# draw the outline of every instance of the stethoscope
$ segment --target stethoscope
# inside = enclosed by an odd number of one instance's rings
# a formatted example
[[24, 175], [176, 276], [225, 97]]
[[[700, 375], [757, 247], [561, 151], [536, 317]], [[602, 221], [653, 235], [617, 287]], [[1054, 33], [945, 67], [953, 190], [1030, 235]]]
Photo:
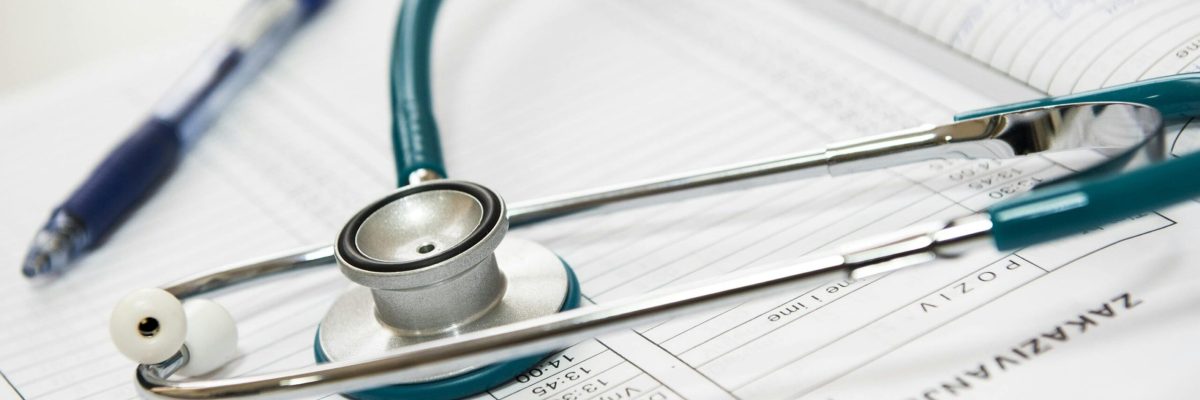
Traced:
[[[922, 127], [830, 145], [825, 149], [638, 182], [509, 206], [489, 188], [466, 181], [446, 180], [431, 106], [428, 63], [433, 26], [440, 1], [408, 0], [402, 5], [396, 33], [392, 71], [393, 139], [401, 188], [366, 206], [342, 228], [334, 245], [317, 247], [230, 268], [158, 289], [141, 289], [120, 301], [109, 326], [118, 349], [139, 364], [135, 378], [143, 396], [194, 399], [344, 393], [358, 399], [463, 397], [502, 384], [539, 362], [546, 354], [595, 336], [709, 308], [724, 306], [838, 279], [856, 279], [957, 255], [983, 246], [1007, 251], [1049, 241], [1200, 195], [1194, 172], [1200, 171], [1200, 154], [1164, 161], [1163, 119], [1194, 115], [1200, 110], [1200, 74], [1179, 75], [1084, 93], [986, 109], [957, 115], [955, 123]], [[508, 228], [585, 210], [659, 202], [825, 174], [837, 175], [941, 158], [1003, 159], [1039, 153], [1085, 149], [1101, 152], [1109, 158], [1072, 176], [1042, 184], [1024, 196], [999, 203], [980, 213], [910, 228], [854, 245], [824, 258], [777, 263], [748, 274], [579, 309], [580, 285], [567, 262], [540, 244], [506, 236]], [[221, 306], [198, 295], [274, 274], [334, 263], [357, 285], [340, 296], [319, 325], [314, 344], [317, 366], [257, 376], [203, 380], [171, 380], [172, 375], [200, 376], [215, 370], [235, 356], [237, 334], [234, 320]]]

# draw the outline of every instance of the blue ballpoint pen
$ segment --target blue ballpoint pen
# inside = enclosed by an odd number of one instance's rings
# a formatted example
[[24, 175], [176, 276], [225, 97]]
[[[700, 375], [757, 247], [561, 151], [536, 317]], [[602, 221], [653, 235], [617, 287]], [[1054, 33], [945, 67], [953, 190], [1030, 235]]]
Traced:
[[60, 271], [79, 255], [96, 246], [170, 174], [182, 154], [208, 126], [220, 110], [280, 48], [286, 39], [323, 6], [325, 0], [255, 0], [239, 13], [234, 23], [221, 37], [154, 107], [148, 120], [113, 150], [67, 200], [52, 212], [50, 219], [35, 237], [21, 269], [25, 276], [32, 277]]

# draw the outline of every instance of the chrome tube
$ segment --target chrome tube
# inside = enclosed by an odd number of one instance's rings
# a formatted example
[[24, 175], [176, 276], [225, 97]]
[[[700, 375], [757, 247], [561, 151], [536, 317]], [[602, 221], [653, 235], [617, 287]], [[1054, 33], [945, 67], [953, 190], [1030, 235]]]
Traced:
[[[813, 176], [845, 174], [879, 169], [932, 159], [967, 158], [1001, 159], [1045, 152], [1091, 149], [1112, 154], [1133, 148], [1152, 138], [1157, 130], [1145, 125], [1159, 122], [1155, 109], [1146, 106], [1123, 103], [1082, 103], [1071, 105], [1039, 108], [961, 121], [943, 125], [929, 125], [832, 144], [823, 149], [763, 159], [534, 200], [509, 204], [508, 218], [514, 226], [589, 210], [610, 211], [614, 209], [636, 207], [737, 190], [741, 190]], [[245, 281], [256, 276], [333, 263], [332, 246], [308, 248], [177, 284], [167, 289], [181, 298]], [[436, 178], [435, 174], [421, 172], [409, 178], [417, 183]]]
[[427, 342], [362, 360], [336, 362], [294, 370], [247, 377], [201, 380], [171, 381], [168, 374], [179, 361], [175, 357], [164, 365], [140, 365], [137, 371], [137, 381], [143, 396], [152, 398], [190, 399], [239, 398], [279, 398], [355, 391], [392, 384], [395, 377], [417, 368], [453, 368], [463, 365], [477, 365], [557, 350], [599, 335], [716, 307], [729, 306], [764, 296], [806, 289], [835, 279], [858, 278], [915, 265], [941, 257], [953, 257], [971, 248], [989, 245], [991, 223], [986, 215], [972, 215], [947, 222], [911, 228], [903, 232], [877, 238], [831, 256], [793, 263], [732, 278], [722, 277], [680, 290], [660, 291], [637, 297], [578, 309], [458, 336]]
[[334, 251], [332, 246], [322, 245], [284, 252], [283, 254], [249, 262], [191, 278], [172, 284], [164, 289], [179, 299], [183, 299], [260, 278], [270, 275], [301, 270], [332, 263]]
[[928, 125], [831, 144], [824, 149], [752, 161], [529, 201], [510, 203], [510, 222], [516, 225], [601, 208], [605, 211], [657, 204], [718, 193], [741, 190], [814, 176], [839, 175], [880, 169], [934, 159], [1005, 159], [1044, 152], [1092, 149], [1112, 154], [1139, 145], [1156, 131], [1142, 125], [1158, 119], [1155, 110], [1146, 106], [1122, 103], [1084, 103], [1071, 105], [1032, 109], [960, 121], [942, 125]]
[[826, 150], [799, 153], [649, 179], [527, 201], [511, 203], [509, 216], [510, 222], [517, 225], [567, 215], [608, 205], [620, 204], [624, 208], [633, 208], [746, 189], [799, 179], [826, 175], [828, 162]]

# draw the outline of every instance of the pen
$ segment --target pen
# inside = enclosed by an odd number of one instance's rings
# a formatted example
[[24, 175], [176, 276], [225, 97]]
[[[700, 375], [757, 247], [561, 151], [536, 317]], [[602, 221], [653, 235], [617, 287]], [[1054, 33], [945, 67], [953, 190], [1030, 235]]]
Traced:
[[182, 154], [210, 124], [215, 116], [250, 79], [279, 49], [285, 40], [323, 6], [325, 0], [257, 0], [249, 3], [239, 14], [234, 22], [191, 68], [155, 105], [148, 119], [112, 151], [66, 201], [54, 210], [44, 227], [36, 234], [22, 266], [22, 273], [29, 278], [63, 270], [73, 259], [96, 246], [170, 174]]

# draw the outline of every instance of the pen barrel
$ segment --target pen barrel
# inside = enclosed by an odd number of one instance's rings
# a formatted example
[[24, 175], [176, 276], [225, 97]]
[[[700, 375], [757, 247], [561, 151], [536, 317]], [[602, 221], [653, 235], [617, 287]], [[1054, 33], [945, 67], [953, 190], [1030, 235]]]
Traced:
[[173, 122], [184, 148], [188, 148], [217, 119], [219, 115], [271, 60], [312, 14], [319, 10], [324, 1], [286, 0], [262, 0], [249, 2], [218, 40], [208, 48], [192, 66], [166, 93], [155, 106], [152, 114], [160, 120]]
[[65, 212], [81, 221], [87, 237], [86, 246], [91, 246], [103, 239], [120, 219], [136, 207], [173, 169], [179, 158], [181, 147], [176, 128], [173, 124], [157, 119], [150, 119], [113, 150], [60, 208]]
[[1063, 237], [1165, 207], [1200, 195], [1200, 181], [1196, 178], [1200, 170], [1200, 152], [1112, 177], [1074, 182], [1064, 182], [1020, 198], [998, 204], [990, 208], [988, 212], [993, 223], [993, 236], [998, 250], [1011, 250]]

